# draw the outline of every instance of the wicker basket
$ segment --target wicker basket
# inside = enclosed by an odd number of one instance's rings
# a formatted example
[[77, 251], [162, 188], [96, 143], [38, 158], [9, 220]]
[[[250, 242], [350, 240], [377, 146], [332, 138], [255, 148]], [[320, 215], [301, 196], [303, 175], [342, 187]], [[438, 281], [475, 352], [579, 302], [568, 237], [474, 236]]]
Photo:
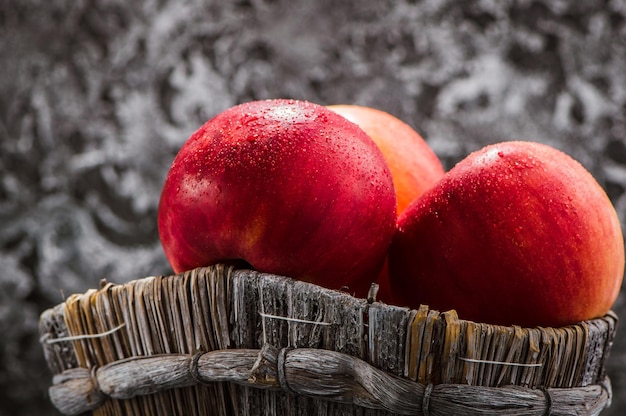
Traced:
[[454, 310], [442, 313], [423, 307], [411, 310], [357, 298], [292, 279], [218, 265], [173, 276], [143, 278], [121, 285], [103, 282], [100, 289], [69, 297], [65, 302], [43, 313], [40, 320], [41, 339], [47, 362], [55, 377], [49, 391], [52, 402], [62, 414], [127, 415], [486, 415], [544, 415], [597, 414], [610, 404], [611, 388], [603, 367], [616, 329], [617, 317], [611, 313], [602, 318], [562, 328], [529, 328], [496, 326], [459, 320]]

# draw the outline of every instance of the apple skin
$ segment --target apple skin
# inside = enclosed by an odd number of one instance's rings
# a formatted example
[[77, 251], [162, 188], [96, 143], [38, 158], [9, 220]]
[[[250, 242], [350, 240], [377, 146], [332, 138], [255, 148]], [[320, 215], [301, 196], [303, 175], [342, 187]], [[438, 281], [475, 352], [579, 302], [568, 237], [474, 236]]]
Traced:
[[[433, 186], [444, 175], [445, 171], [438, 157], [418, 132], [405, 122], [389, 113], [381, 110], [366, 106], [343, 104], [336, 104], [327, 107], [358, 125], [371, 137], [383, 154], [391, 172], [396, 192], [398, 217], [407, 208], [409, 204]], [[377, 300], [390, 304], [396, 303], [390, 287], [387, 262], [376, 280], [379, 285], [379, 290]]]
[[495, 324], [527, 326], [563, 326], [598, 317], [609, 311], [618, 296], [624, 273], [624, 242], [617, 214], [603, 189], [583, 166], [566, 154], [551, 147], [534, 142], [505, 142], [486, 147], [471, 154], [449, 171], [439, 183], [412, 204], [398, 220], [398, 228], [389, 253], [389, 269], [391, 289], [399, 302], [413, 308], [424, 303], [437, 310], [455, 309], [463, 319]]
[[371, 137], [383, 154], [392, 174], [398, 204], [397, 211], [399, 216], [410, 203], [434, 185], [443, 175], [445, 171], [440, 160], [421, 135], [405, 122], [387, 112], [366, 106], [338, 104], [327, 106], [331, 109], [359, 126]]
[[343, 289], [363, 298], [381, 268], [395, 230], [396, 200], [391, 174], [380, 151], [372, 140], [356, 125], [323, 106], [304, 101], [276, 99], [244, 103], [226, 110], [208, 121], [189, 138], [177, 155], [167, 175], [159, 203], [158, 224], [161, 241], [167, 258], [175, 273], [220, 262], [242, 260], [258, 271], [288, 276], [334, 289]]

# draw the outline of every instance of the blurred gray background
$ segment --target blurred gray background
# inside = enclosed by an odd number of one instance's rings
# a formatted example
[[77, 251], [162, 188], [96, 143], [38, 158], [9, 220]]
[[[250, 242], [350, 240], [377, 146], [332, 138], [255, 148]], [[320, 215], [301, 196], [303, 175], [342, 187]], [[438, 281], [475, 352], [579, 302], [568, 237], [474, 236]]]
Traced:
[[[38, 340], [37, 325], [39, 314], [71, 294], [96, 287], [101, 277], [116, 282], [171, 272], [160, 247], [156, 225], [156, 209], [162, 183], [176, 151], [196, 128], [210, 117], [235, 104], [255, 99], [285, 97], [309, 100], [321, 104], [354, 103], [380, 108], [400, 117], [422, 133], [448, 169], [468, 153], [492, 142], [515, 139], [541, 141], [566, 151], [593, 172], [614, 203], [624, 225], [626, 209], [626, 1], [492, 0], [476, 1], [432, 0], [316, 0], [180, 1], [166, 0], [0, 0], [0, 415], [56, 415], [45, 394], [51, 380]], [[626, 412], [626, 330], [619, 331], [608, 365], [615, 395], [607, 416]], [[623, 294], [614, 309], [625, 318], [626, 314]]]

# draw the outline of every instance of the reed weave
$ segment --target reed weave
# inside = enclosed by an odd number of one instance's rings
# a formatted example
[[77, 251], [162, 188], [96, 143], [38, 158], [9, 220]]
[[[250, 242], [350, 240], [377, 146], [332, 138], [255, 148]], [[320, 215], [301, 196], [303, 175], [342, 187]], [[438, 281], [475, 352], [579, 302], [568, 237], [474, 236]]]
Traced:
[[412, 310], [361, 299], [288, 278], [217, 265], [172, 276], [149, 277], [118, 285], [104, 282], [100, 288], [74, 295], [41, 315], [40, 330], [45, 357], [54, 375], [49, 397], [62, 414], [125, 415], [449, 415], [554, 415], [597, 414], [610, 404], [611, 386], [603, 368], [616, 329], [617, 317], [611, 312], [605, 317], [562, 328], [529, 328], [496, 326], [460, 320], [454, 311], [438, 312], [425, 306]]

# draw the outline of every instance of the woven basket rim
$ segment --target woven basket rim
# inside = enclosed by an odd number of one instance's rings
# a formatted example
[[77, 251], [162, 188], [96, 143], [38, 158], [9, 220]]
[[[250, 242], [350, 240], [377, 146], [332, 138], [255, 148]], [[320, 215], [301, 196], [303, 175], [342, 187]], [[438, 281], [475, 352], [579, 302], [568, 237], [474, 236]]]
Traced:
[[[54, 375], [50, 395], [54, 405], [65, 414], [73, 414], [96, 409], [109, 400], [126, 400], [133, 397], [158, 394], [167, 390], [218, 382], [225, 382], [284, 394], [299, 395], [406, 414], [423, 413], [424, 402], [430, 407], [430, 414], [437, 414], [436, 406], [442, 406], [456, 397], [483, 397], [487, 400], [513, 400], [517, 396], [539, 408], [562, 406], [573, 403], [600, 410], [610, 404], [611, 386], [604, 370], [604, 361], [609, 352], [618, 320], [613, 311], [602, 317], [561, 328], [525, 328], [485, 324], [459, 319], [454, 311], [439, 312], [423, 307], [416, 310], [355, 298], [346, 293], [335, 291], [285, 277], [222, 265], [216, 265], [175, 275], [146, 277], [119, 284], [103, 282], [100, 288], [72, 295], [64, 302], [42, 313], [40, 320], [40, 331], [46, 359]], [[372, 320], [390, 316], [404, 316], [407, 323], [404, 373], [385, 368], [385, 363], [340, 349], [290, 347], [266, 342], [246, 348], [233, 347], [232, 341], [222, 339], [230, 347], [169, 353], [138, 351], [124, 358], [96, 364], [95, 358], [105, 339], [117, 339], [123, 333], [130, 334], [131, 322], [124, 317], [109, 316], [110, 321], [121, 318], [122, 324], [108, 326], [106, 331], [92, 327], [88, 335], [72, 333], [68, 315], [79, 312], [74, 308], [77, 304], [83, 319], [92, 313], [91, 308], [102, 299], [111, 302], [112, 293], [130, 293], [144, 287], [150, 290], [169, 288], [173, 292], [158, 292], [160, 297], [181, 289], [177, 286], [208, 285], [209, 279], [216, 287], [207, 289], [208, 297], [214, 296], [214, 292], [240, 290], [238, 284], [253, 292], [259, 282], [295, 293], [304, 290], [313, 290], [327, 302], [348, 303]], [[461, 363], [458, 356], [447, 350], [466, 348], [469, 341], [454, 340], [477, 329], [486, 333], [501, 333], [502, 339], [521, 339], [522, 343], [539, 334], [549, 333], [555, 345], [550, 345], [550, 354], [559, 348], [557, 340], [575, 339], [568, 353], [575, 356], [578, 349], [594, 349], [595, 362], [584, 354], [574, 360], [575, 364], [585, 368], [565, 371], [571, 379], [579, 379], [578, 385], [567, 387], [516, 385], [504, 382], [499, 386], [486, 386], [451, 383], [436, 379], [425, 381], [423, 368], [428, 358], [436, 357], [449, 368], [490, 367], [515, 364], [531, 373], [524, 365], [533, 363], [512, 363], [486, 359]], [[363, 372], [337, 375], [338, 379], [353, 381], [340, 387], [355, 394], [333, 397], [315, 386], [315, 378], [298, 383], [294, 374], [315, 373], [308, 367], [329, 368], [339, 364]], [[148, 365], [169, 369], [160, 377], [160, 383], [135, 376], [136, 384], [120, 390], [119, 375], [134, 374]], [[418, 340], [419, 348], [412, 348], [412, 341], [417, 335], [424, 336], [429, 331], [433, 332], [433, 345], [438, 343], [437, 336], [446, 338], [444, 345], [436, 346], [437, 354], [427, 350], [426, 344]], [[215, 371], [215, 362], [234, 362], [227, 375]], [[76, 349], [83, 349], [93, 362], [78, 362]], [[370, 375], [383, 384], [353, 393], [370, 382]], [[381, 387], [394, 387], [402, 400], [391, 400], [389, 390]], [[455, 363], [444, 362], [445, 351], [458, 359]], [[272, 319], [284, 319], [298, 322], [298, 317], [271, 316]], [[309, 360], [307, 370], [293, 365], [303, 361]], [[206, 307], [211, 303], [208, 298], [194, 299]], [[312, 364], [312, 359], [323, 354], [323, 358]], [[451, 345], [455, 342], [465, 343], [463, 347]], [[411, 392], [412, 400], [406, 400], [407, 392]], [[540, 355], [544, 344], [537, 346]], [[584, 371], [592, 375], [585, 378]]]

